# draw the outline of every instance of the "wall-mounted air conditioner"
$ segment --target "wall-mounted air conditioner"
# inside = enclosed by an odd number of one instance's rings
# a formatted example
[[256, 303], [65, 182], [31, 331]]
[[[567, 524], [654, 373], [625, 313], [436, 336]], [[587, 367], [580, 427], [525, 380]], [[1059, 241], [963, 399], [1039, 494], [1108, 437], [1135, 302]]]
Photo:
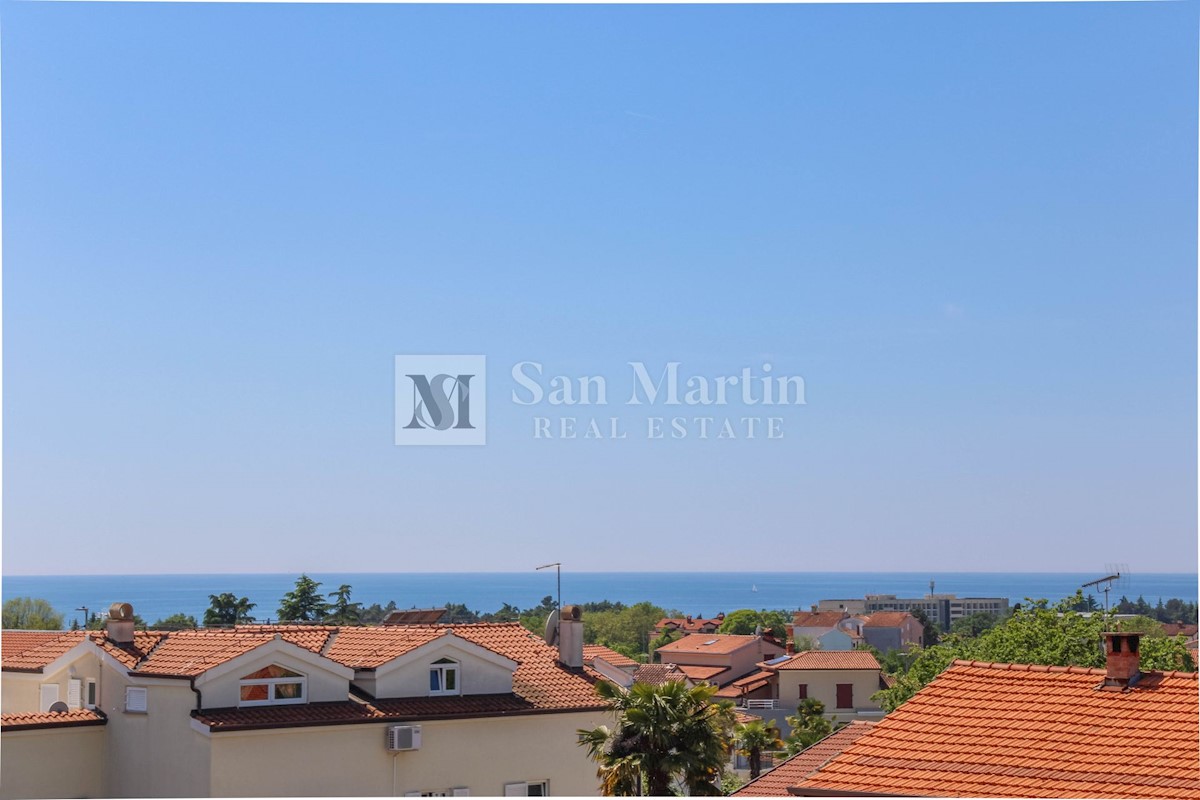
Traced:
[[387, 749], [392, 752], [418, 750], [421, 746], [421, 726], [393, 726], [386, 729], [386, 737]]

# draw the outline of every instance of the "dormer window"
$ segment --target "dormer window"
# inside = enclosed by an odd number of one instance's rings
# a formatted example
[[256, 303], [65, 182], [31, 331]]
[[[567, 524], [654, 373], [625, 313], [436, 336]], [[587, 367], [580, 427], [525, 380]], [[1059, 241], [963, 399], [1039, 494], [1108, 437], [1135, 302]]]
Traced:
[[460, 694], [459, 685], [457, 674], [458, 670], [458, 662], [448, 658], [440, 658], [430, 666], [429, 677], [430, 695], [455, 695]]
[[278, 665], [271, 665], [243, 677], [240, 681], [240, 706], [272, 705], [279, 704], [298, 704], [306, 702], [306, 679], [304, 675]]

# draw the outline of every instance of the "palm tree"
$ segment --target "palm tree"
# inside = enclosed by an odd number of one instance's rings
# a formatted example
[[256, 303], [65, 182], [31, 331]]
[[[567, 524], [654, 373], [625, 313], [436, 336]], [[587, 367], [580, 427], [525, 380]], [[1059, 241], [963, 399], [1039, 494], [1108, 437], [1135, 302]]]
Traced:
[[628, 691], [602, 680], [595, 688], [617, 718], [615, 726], [578, 731], [579, 744], [587, 748], [591, 758], [599, 764], [598, 775], [603, 793], [609, 796], [649, 795], [669, 796], [673, 785], [678, 782], [691, 796], [720, 794], [719, 782], [724, 772], [729, 753], [729, 737], [733, 721], [729, 703], [710, 703], [717, 688], [709, 686], [688, 687], [684, 682], [670, 681], [657, 685], [636, 683]]
[[787, 747], [789, 754], [794, 754], [806, 749], [827, 736], [833, 731], [836, 717], [831, 720], [824, 717], [824, 704], [818, 700], [809, 698], [799, 702], [796, 714], [786, 718], [791, 730], [787, 740]]
[[774, 720], [767, 722], [755, 720], [747, 723], [739, 724], [735, 729], [734, 740], [739, 752], [749, 760], [750, 780], [758, 778], [761, 773], [763, 751], [780, 749], [785, 745], [780, 736], [780, 731]]

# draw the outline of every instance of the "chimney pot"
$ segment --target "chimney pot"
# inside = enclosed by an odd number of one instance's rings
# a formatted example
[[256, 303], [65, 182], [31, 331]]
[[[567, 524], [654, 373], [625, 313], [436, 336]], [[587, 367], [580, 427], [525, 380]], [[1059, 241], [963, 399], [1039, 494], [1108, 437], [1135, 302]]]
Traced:
[[579, 606], [565, 606], [560, 616], [558, 641], [560, 662], [568, 667], [578, 669], [583, 668], [583, 633], [582, 610]]
[[786, 654], [790, 656], [795, 655], [796, 651], [795, 644], [793, 640], [789, 638], [786, 642], [785, 649]]
[[1112, 684], [1127, 685], [1140, 674], [1140, 633], [1132, 632], [1104, 632], [1106, 661], [1106, 683]]

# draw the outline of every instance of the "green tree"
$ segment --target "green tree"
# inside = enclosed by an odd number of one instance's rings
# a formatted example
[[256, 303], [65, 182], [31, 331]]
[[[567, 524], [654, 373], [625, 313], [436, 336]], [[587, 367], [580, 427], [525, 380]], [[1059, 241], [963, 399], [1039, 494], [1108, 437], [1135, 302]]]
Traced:
[[734, 742], [739, 752], [746, 757], [749, 763], [750, 779], [756, 779], [761, 773], [762, 755], [765, 750], [777, 750], [783, 747], [784, 743], [780, 737], [780, 731], [774, 720], [767, 722], [760, 720], [754, 720], [750, 722], [737, 724], [734, 731]]
[[283, 597], [277, 613], [281, 622], [298, 621], [313, 621], [323, 619], [328, 612], [329, 606], [318, 591], [321, 583], [311, 579], [306, 574], [302, 574], [295, 583], [295, 589]]
[[552, 595], [546, 595], [538, 606], [526, 610], [520, 613], [519, 621], [527, 629], [539, 635], [543, 634], [547, 620], [552, 612], [557, 608], [557, 604]]
[[932, 623], [922, 609], [913, 607], [909, 612], [923, 625], [922, 644], [925, 647], [930, 647], [937, 644], [940, 639], [940, 632], [936, 626]]
[[975, 637], [999, 624], [1000, 618], [997, 614], [989, 612], [977, 612], [954, 621], [951, 625], [951, 633], [963, 636]]
[[821, 701], [812, 698], [808, 698], [799, 702], [796, 714], [788, 716], [786, 720], [791, 730], [786, 740], [788, 754], [794, 754], [806, 749], [829, 735], [834, 729], [836, 719], [827, 719], [824, 715], [825, 707]]
[[[974, 638], [952, 635], [933, 647], [914, 649], [912, 666], [893, 685], [874, 696], [886, 711], [894, 710], [938, 675], [956, 659], [1009, 663], [1102, 668], [1105, 664], [1101, 634], [1113, 626], [1112, 618], [1101, 613], [1083, 615], [1073, 610], [1082, 599], [1082, 592], [1052, 605], [1046, 600], [1025, 600], [1004, 622]], [[1195, 670], [1194, 662], [1181, 637], [1160, 637], [1144, 637], [1140, 654], [1141, 667], [1144, 671], [1182, 669]]]
[[362, 603], [350, 602], [351, 586], [343, 583], [335, 592], [328, 593], [328, 597], [333, 598], [333, 603], [328, 605], [328, 616], [325, 620], [333, 624], [346, 625], [361, 622], [362, 610]]
[[798, 653], [813, 650], [816, 648], [816, 642], [812, 637], [804, 635], [794, 635], [794, 641], [795, 651]]
[[747, 635], [754, 634], [757, 629], [761, 627], [764, 632], [772, 631], [778, 636], [782, 638], [788, 622], [788, 617], [783, 611], [776, 611], [745, 609], [739, 609], [726, 615], [719, 629], [719, 633], [726, 634]]
[[197, 620], [192, 616], [180, 612], [158, 620], [151, 626], [156, 629], [178, 630], [179, 629], [193, 629], [198, 627]]
[[39, 598], [17, 597], [4, 602], [2, 609], [2, 623], [4, 629], [49, 630], [62, 630], [63, 626], [64, 616], [54, 610], [48, 601]]
[[480, 614], [476, 611], [472, 611], [464, 604], [455, 604], [447, 603], [445, 607], [447, 612], [444, 618], [446, 622], [455, 623], [472, 623], [480, 621]]
[[210, 606], [203, 615], [203, 622], [206, 627], [227, 626], [249, 623], [254, 621], [249, 612], [257, 605], [249, 601], [247, 597], [238, 598], [234, 593], [223, 593], [218, 595], [210, 595]]
[[710, 702], [717, 689], [708, 685], [689, 688], [683, 682], [669, 681], [660, 685], [636, 684], [628, 691], [602, 680], [595, 688], [616, 718], [613, 726], [578, 731], [578, 741], [597, 765], [604, 795], [633, 795], [670, 796], [676, 787], [691, 795], [717, 795], [726, 769], [733, 718], [730, 704]]

